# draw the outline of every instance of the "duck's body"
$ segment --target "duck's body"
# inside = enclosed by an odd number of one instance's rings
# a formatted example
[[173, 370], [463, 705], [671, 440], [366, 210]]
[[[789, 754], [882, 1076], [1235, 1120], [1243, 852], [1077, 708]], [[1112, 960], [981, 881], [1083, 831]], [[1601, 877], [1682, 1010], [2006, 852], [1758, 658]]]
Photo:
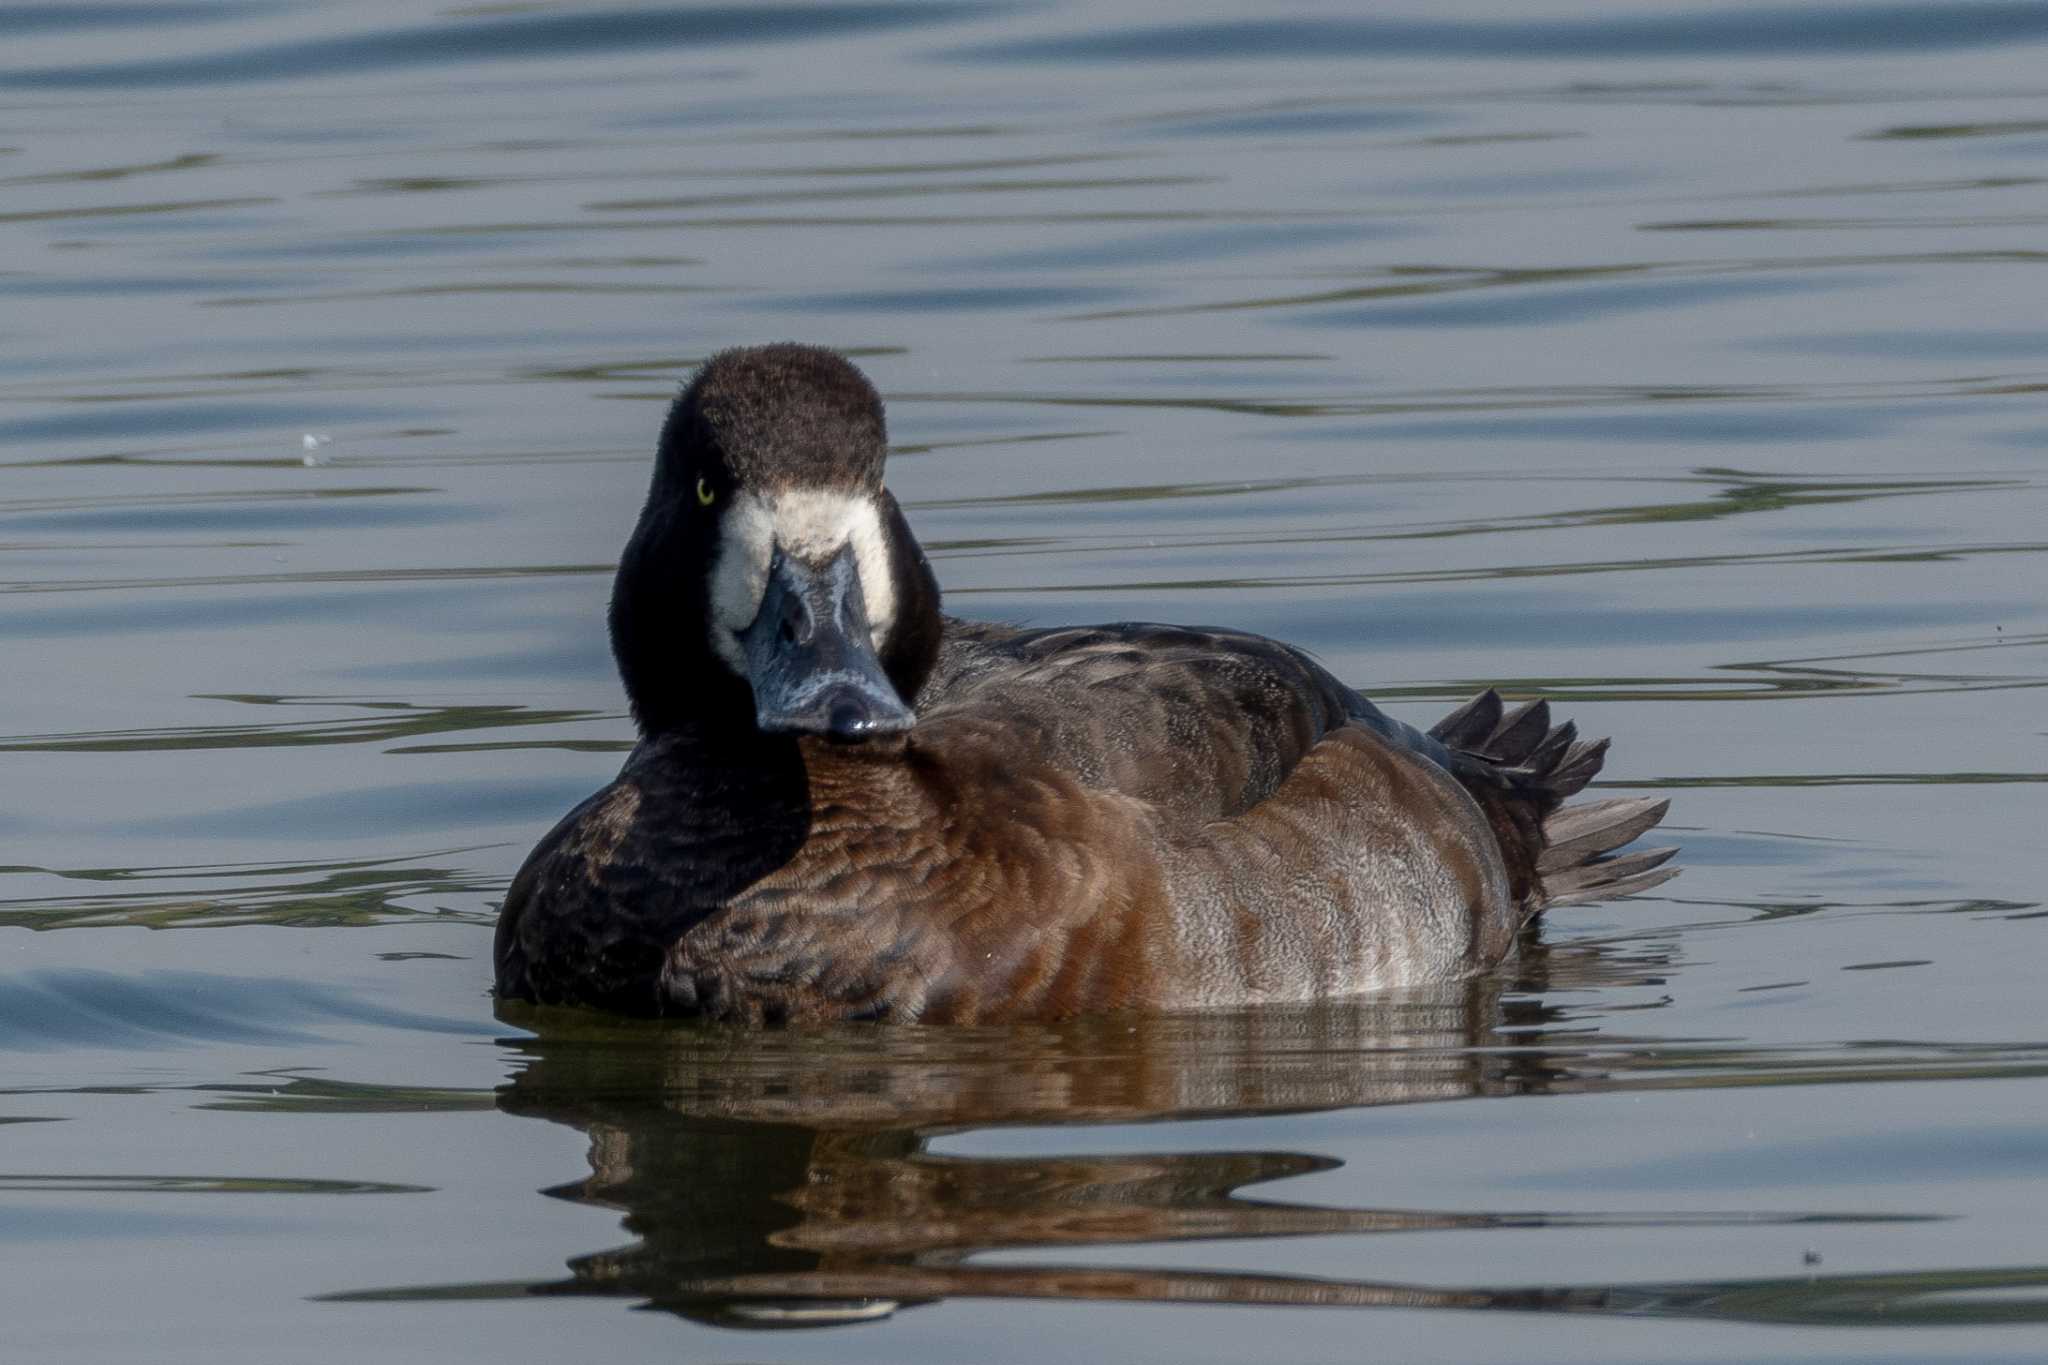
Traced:
[[[645, 735], [615, 782], [568, 815], [538, 846], [511, 887], [498, 931], [499, 992], [545, 1002], [758, 1022], [842, 1018], [976, 1022], [1310, 999], [1470, 974], [1500, 961], [1545, 904], [1624, 893], [1663, 879], [1662, 852], [1603, 858], [1661, 817], [1662, 802], [1626, 800], [1559, 809], [1598, 769], [1605, 745], [1579, 744], [1538, 705], [1506, 716], [1490, 693], [1424, 735], [1389, 718], [1293, 648], [1246, 633], [1148, 625], [1029, 631], [942, 617], [929, 569], [880, 478], [880, 404], [844, 360], [805, 347], [724, 354], [709, 364], [672, 415], [647, 511], [622, 566], [612, 614], [615, 647]], [[834, 428], [873, 407], [850, 440]]]

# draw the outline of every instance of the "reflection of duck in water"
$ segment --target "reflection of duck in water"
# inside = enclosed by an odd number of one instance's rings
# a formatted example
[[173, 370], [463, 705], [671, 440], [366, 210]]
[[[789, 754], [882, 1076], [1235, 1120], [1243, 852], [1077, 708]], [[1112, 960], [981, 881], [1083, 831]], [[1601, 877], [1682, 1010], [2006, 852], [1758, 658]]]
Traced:
[[[1168, 1016], [1080, 1019], [1042, 1028], [822, 1030], [767, 1034], [651, 1026], [507, 1006], [505, 1022], [541, 1030], [498, 1102], [505, 1111], [570, 1124], [590, 1134], [589, 1178], [550, 1193], [623, 1211], [633, 1244], [572, 1259], [570, 1277], [525, 1294], [629, 1296], [687, 1316], [734, 1325], [793, 1326], [855, 1321], [949, 1295], [1078, 1298], [1288, 1299], [1316, 1282], [1146, 1268], [1100, 1274], [1062, 1263], [1075, 1249], [1198, 1240], [1352, 1235], [1502, 1225], [1505, 1216], [1391, 1208], [1341, 1209], [1244, 1189], [1340, 1166], [1320, 1152], [1260, 1150], [965, 1156], [927, 1150], [931, 1133], [1019, 1125], [1226, 1117], [1512, 1093], [1545, 1085], [1549, 1064], [1537, 1049], [1472, 1050], [1494, 1043], [1500, 983], [1492, 978], [1353, 1002]], [[975, 1266], [977, 1252], [1036, 1249], [1038, 1264]], [[1523, 1025], [1540, 1019], [1540, 1006], [1513, 1005]]]
[[1525, 923], [1551, 904], [1626, 894], [1663, 880], [1665, 851], [1608, 856], [1661, 818], [1664, 803], [1642, 797], [1563, 807], [1599, 770], [1606, 745], [1580, 742], [1539, 703], [1507, 714], [1490, 692], [1424, 734], [1388, 717], [1295, 649], [1248, 633], [1151, 625], [1027, 631], [943, 616], [933, 573], [883, 480], [882, 406], [865, 378], [833, 353], [790, 345], [723, 353], [705, 366], [668, 416], [646, 507], [620, 566], [611, 612], [613, 647], [644, 738], [617, 778], [545, 837], [513, 884], [499, 924], [497, 985], [505, 997], [757, 1022], [847, 1018], [970, 1022], [1297, 1001], [1471, 975], [1505, 957]]
[[[1381, 1159], [1368, 1113], [1298, 1123], [1302, 1112], [1484, 1098], [1682, 1087], [1695, 1049], [1676, 1070], [1641, 1038], [1605, 1038], [1574, 997], [1587, 986], [1656, 985], [1670, 962], [1656, 947], [1547, 949], [1533, 941], [1513, 971], [1340, 1002], [1168, 1015], [1100, 1016], [1032, 1026], [938, 1029], [830, 1026], [763, 1032], [653, 1024], [507, 1003], [499, 1018], [538, 1035], [513, 1044], [521, 1064], [496, 1096], [503, 1112], [566, 1124], [589, 1136], [589, 1174], [546, 1193], [619, 1212], [629, 1243], [571, 1258], [565, 1277], [353, 1289], [329, 1298], [383, 1303], [605, 1296], [725, 1325], [788, 1327], [866, 1321], [943, 1298], [1516, 1310], [1886, 1326], [2048, 1321], [2039, 1267], [1818, 1276], [1807, 1266], [1778, 1279], [1553, 1283], [1443, 1282], [1405, 1264], [1402, 1240], [1341, 1253], [1283, 1249], [1287, 1240], [1475, 1233], [1474, 1267], [1531, 1264], [1525, 1240], [1582, 1253], [1587, 1228], [1627, 1229], [1676, 1263], [1726, 1263], [1729, 1228], [1811, 1237], [1826, 1223], [1923, 1222], [1925, 1212], [1762, 1207], [1751, 1189], [1737, 1211], [1649, 1210], [1623, 1192], [1624, 1210], [1587, 1208], [1599, 1190], [1575, 1187], [1564, 1208], [1474, 1207], [1475, 1201], [1516, 1188], [1453, 1172], [1457, 1208], [1418, 1207], [1414, 1171]], [[1360, 1152], [1341, 1178], [1294, 1192], [1287, 1179], [1346, 1167], [1318, 1136]], [[1192, 1151], [1181, 1119], [1265, 1117], [1271, 1122], [1210, 1127]], [[1390, 1266], [1390, 1280], [1336, 1278], [1329, 1272], [1362, 1259]], [[1792, 1079], [1775, 1060], [1759, 1060], [1766, 1084]], [[1198, 1256], [1176, 1255], [1170, 1243], [1214, 1242]], [[1708, 1067], [1697, 1083], [1715, 1088], [1731, 1077]], [[1507, 1259], [1491, 1234], [1518, 1239]]]
[[[1183, 1128], [1153, 1120], [1296, 1115], [1308, 1110], [1608, 1089], [1612, 1056], [1590, 1042], [1584, 1015], [1543, 999], [1545, 972], [1560, 985], [1657, 980], [1658, 955], [1611, 958], [1594, 948], [1551, 953], [1534, 944], [1505, 1000], [1502, 974], [1344, 1002], [1188, 1014], [1086, 1018], [1045, 1026], [944, 1030], [828, 1027], [766, 1033], [653, 1025], [508, 1005], [500, 1018], [539, 1034], [517, 1045], [525, 1060], [497, 1097], [501, 1110], [569, 1125], [589, 1134], [589, 1176], [549, 1194], [620, 1211], [630, 1244], [574, 1257], [562, 1279], [362, 1290], [340, 1297], [391, 1300], [611, 1296], [730, 1326], [812, 1326], [874, 1319], [923, 1301], [970, 1298], [1521, 1310], [1886, 1323], [1904, 1315], [1970, 1311], [1938, 1300], [1950, 1288], [2027, 1282], [2024, 1274], [1948, 1272], [1825, 1279], [1596, 1284], [1402, 1283], [1276, 1271], [1275, 1262], [1404, 1264], [1402, 1242], [1323, 1257], [1281, 1250], [1285, 1241], [1461, 1231], [1482, 1235], [1474, 1262], [1502, 1265], [1486, 1233], [1575, 1245], [1588, 1228], [1658, 1229], [1677, 1262], [1688, 1230], [1711, 1238], [1717, 1265], [1729, 1229], [1867, 1222], [1887, 1215], [1747, 1207], [1735, 1212], [1501, 1208], [1472, 1206], [1492, 1184], [1476, 1180], [1456, 1209], [1416, 1207], [1412, 1171], [1372, 1159], [1370, 1117], [1215, 1127], [1190, 1151]], [[1283, 1136], [1290, 1145], [1347, 1130], [1367, 1145], [1343, 1178], [1291, 1197], [1287, 1179], [1343, 1167], [1330, 1152], [1255, 1146]], [[1984, 1316], [2048, 1312], [1986, 1299]], [[966, 1130], [984, 1137], [932, 1150], [932, 1137]], [[1174, 1254], [1168, 1243], [1215, 1242], [1197, 1258]], [[1674, 1077], [1656, 1067], [1633, 1083], [1667, 1088]], [[1053, 1126], [1060, 1133], [1007, 1137], [1004, 1128]], [[1935, 1302], [1915, 1310], [1904, 1297], [1924, 1292]]]

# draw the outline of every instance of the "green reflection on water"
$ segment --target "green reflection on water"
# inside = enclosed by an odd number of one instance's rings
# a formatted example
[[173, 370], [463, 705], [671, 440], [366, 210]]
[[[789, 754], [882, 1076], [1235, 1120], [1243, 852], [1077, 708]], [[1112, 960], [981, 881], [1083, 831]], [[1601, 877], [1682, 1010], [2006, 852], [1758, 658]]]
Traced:
[[383, 1182], [308, 1178], [101, 1174], [97, 1175], [0, 1174], [0, 1192], [112, 1193], [117, 1194], [147, 1193], [290, 1194], [326, 1194], [431, 1193], [431, 1187]]
[[[0, 927], [43, 929], [120, 925], [161, 928], [255, 924], [320, 928], [370, 924], [420, 915], [489, 924], [495, 912], [482, 906], [468, 912], [445, 908], [446, 900], [477, 901], [503, 891], [504, 876], [448, 867], [421, 866], [422, 860], [474, 851], [455, 849], [406, 857], [311, 863], [242, 864], [82, 869], [51, 869], [24, 865], [0, 866], [0, 874], [40, 874], [95, 884], [141, 884], [139, 889], [81, 895], [9, 897], [0, 908]], [[443, 903], [421, 909], [420, 901]]]
[[221, 159], [217, 153], [186, 153], [153, 162], [16, 176], [0, 179], [0, 185], [15, 185], [74, 182], [101, 182], [125, 179], [137, 176], [204, 168], [217, 164]]
[[[422, 705], [403, 701], [252, 694], [202, 694], [196, 698], [260, 706], [328, 708], [366, 710], [374, 714], [364, 718], [80, 732], [72, 734], [0, 737], [0, 752], [134, 752], [375, 743], [468, 731], [569, 723], [608, 718], [604, 713], [589, 710], [537, 709], [508, 704]], [[434, 752], [421, 746], [412, 751]]]
[[277, 1113], [320, 1113], [353, 1115], [411, 1113], [445, 1113], [492, 1109], [494, 1097], [487, 1091], [377, 1084], [290, 1075], [272, 1083], [222, 1084], [199, 1087], [204, 1091], [227, 1097], [195, 1106], [205, 1110]]
[[1901, 125], [1862, 135], [1867, 140], [1915, 140], [1969, 138], [1992, 136], [2021, 135], [2048, 132], [2048, 120], [2008, 120], [1945, 124]]
[[0, 223], [17, 223], [132, 216], [259, 206], [278, 202], [273, 196], [255, 197], [227, 197], [210, 199], [80, 207], [23, 211], [0, 212]]

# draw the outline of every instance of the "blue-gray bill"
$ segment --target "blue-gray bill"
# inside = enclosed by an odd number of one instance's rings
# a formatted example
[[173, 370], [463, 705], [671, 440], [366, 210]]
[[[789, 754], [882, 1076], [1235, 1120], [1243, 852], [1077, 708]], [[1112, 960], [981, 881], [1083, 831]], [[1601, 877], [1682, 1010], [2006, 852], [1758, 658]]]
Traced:
[[842, 739], [862, 739], [903, 733], [912, 727], [916, 715], [895, 690], [877, 655], [852, 548], [844, 547], [822, 564], [808, 563], [777, 548], [770, 566], [766, 590], [754, 622], [740, 635], [755, 699], [757, 724], [763, 732], [820, 734]]

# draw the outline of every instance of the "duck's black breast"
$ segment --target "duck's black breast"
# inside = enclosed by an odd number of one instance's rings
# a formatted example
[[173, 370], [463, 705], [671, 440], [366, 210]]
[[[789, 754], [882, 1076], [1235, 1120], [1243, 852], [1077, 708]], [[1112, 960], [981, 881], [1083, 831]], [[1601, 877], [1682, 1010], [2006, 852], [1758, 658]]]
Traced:
[[632, 1014], [660, 1013], [659, 979], [674, 942], [704, 918], [771, 874], [799, 860], [811, 838], [813, 817], [809, 786], [798, 743], [785, 738], [767, 741], [741, 759], [676, 734], [642, 740], [612, 783], [573, 809], [538, 843], [508, 890], [497, 928], [498, 989], [504, 994], [545, 1003], [585, 1004]]

